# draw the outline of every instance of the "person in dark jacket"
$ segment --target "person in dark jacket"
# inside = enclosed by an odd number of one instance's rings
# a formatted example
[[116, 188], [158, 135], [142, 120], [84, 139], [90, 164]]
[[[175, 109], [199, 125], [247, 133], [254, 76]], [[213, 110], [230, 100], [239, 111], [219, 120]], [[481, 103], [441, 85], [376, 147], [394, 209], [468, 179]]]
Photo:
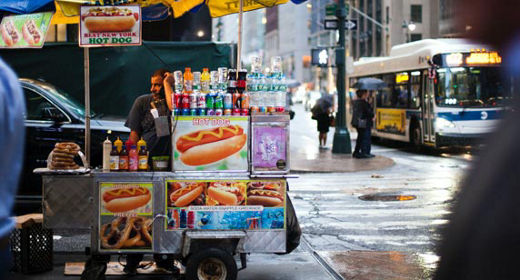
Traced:
[[365, 90], [358, 90], [356, 93], [358, 99], [354, 100], [353, 105], [353, 113], [351, 125], [355, 127], [358, 133], [356, 144], [353, 154], [353, 157], [358, 158], [371, 158], [375, 156], [370, 153], [371, 147], [371, 129], [373, 122], [372, 120], [374, 116], [372, 107], [368, 101], [369, 92]]

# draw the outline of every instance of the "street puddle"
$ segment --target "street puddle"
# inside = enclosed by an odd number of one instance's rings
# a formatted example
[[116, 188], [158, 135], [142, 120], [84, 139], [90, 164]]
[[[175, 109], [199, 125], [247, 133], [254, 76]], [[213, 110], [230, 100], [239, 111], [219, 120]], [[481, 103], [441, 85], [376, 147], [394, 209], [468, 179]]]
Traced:
[[415, 200], [417, 196], [413, 195], [394, 194], [382, 193], [377, 193], [373, 194], [369, 194], [360, 196], [359, 199], [363, 200], [364, 201], [404, 201]]

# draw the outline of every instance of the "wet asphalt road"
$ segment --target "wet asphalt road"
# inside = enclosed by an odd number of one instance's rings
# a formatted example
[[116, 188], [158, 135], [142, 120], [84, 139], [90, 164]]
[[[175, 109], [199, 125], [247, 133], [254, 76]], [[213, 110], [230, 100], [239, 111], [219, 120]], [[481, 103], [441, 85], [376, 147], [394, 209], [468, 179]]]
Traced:
[[[417, 151], [405, 144], [391, 141], [379, 141], [372, 144], [372, 154], [388, 157], [395, 161], [395, 165], [383, 170], [348, 173], [310, 174], [300, 174], [298, 179], [290, 179], [291, 196], [306, 240], [315, 251], [347, 251], [352, 250], [375, 251], [394, 251], [416, 253], [424, 258], [424, 263], [432, 269], [436, 262], [435, 245], [440, 239], [439, 231], [446, 224], [454, 196], [467, 169], [476, 158], [470, 150], [456, 149], [439, 151], [428, 149]], [[303, 120], [296, 118], [291, 124], [291, 144], [308, 149], [317, 149], [317, 134], [315, 121], [310, 121], [310, 113], [303, 111], [297, 104], [295, 108], [297, 117], [305, 116]], [[372, 194], [395, 195], [410, 195], [416, 198], [408, 201], [363, 201], [359, 197]], [[328, 142], [330, 147], [334, 133], [331, 129]]]

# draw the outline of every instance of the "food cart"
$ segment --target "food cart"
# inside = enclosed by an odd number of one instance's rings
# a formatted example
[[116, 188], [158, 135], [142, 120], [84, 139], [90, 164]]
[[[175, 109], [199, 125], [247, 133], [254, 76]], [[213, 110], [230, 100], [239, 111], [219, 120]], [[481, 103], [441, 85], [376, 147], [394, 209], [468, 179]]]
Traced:
[[185, 265], [188, 278], [198, 279], [217, 265], [222, 272], [235, 277], [238, 270], [232, 255], [241, 254], [241, 267], [246, 268], [246, 253], [286, 253], [287, 181], [289, 166], [289, 115], [284, 113], [246, 116], [219, 116], [212, 117], [180, 116], [175, 118], [177, 123], [172, 135], [172, 143], [177, 144], [183, 136], [231, 128], [240, 129], [241, 138], [245, 141], [234, 153], [219, 160], [207, 163], [207, 155], [201, 159], [202, 164], [191, 163], [178, 144], [173, 146], [173, 172], [106, 172], [95, 170], [82, 172], [70, 171], [41, 171], [43, 182], [43, 210], [45, 227], [57, 229], [89, 229], [91, 233], [91, 244], [90, 253], [97, 256], [102, 255], [143, 253], [168, 254]]

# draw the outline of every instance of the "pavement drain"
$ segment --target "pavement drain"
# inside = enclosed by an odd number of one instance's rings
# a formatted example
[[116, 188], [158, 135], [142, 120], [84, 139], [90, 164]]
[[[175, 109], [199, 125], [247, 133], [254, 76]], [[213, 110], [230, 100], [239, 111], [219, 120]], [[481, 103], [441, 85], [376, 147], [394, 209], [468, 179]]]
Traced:
[[364, 201], [407, 201], [416, 199], [416, 196], [414, 195], [393, 194], [384, 193], [376, 193], [372, 194], [369, 194], [360, 196], [359, 199], [363, 200]]

